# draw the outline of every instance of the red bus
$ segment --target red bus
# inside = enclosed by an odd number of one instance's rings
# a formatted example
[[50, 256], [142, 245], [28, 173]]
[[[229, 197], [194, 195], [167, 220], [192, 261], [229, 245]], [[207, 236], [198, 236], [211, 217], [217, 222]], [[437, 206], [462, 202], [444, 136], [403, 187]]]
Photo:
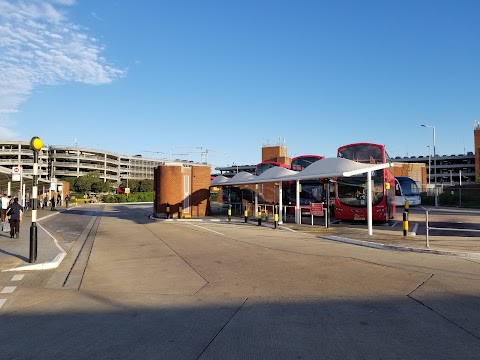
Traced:
[[[337, 219], [350, 221], [367, 221], [367, 173], [355, 176], [349, 177], [341, 177], [337, 178], [335, 192], [335, 216]], [[386, 222], [394, 217], [395, 213], [395, 182], [393, 172], [388, 168], [372, 172], [372, 179], [373, 183], [372, 192], [372, 220]], [[369, 164], [388, 163], [391, 161], [383, 145], [368, 143], [357, 143], [343, 146], [338, 149], [338, 157]]]
[[[300, 182], [301, 187], [300, 196], [300, 205], [302, 209], [301, 212], [304, 214], [310, 214], [309, 204], [323, 201], [324, 193], [323, 183], [320, 178], [316, 180], [304, 180]], [[315, 155], [301, 155], [303, 156], [298, 156], [292, 159], [290, 169], [296, 171], [302, 171], [311, 164], [324, 158], [323, 156]], [[289, 182], [286, 196], [288, 205], [295, 206], [296, 204], [296, 182]], [[295, 208], [291, 207], [287, 209], [289, 214], [295, 214]]]
[[291, 170], [297, 171], [301, 171], [311, 164], [319, 160], [321, 160], [325, 158], [323, 156], [315, 155], [302, 155], [300, 156], [294, 157], [291, 162]]

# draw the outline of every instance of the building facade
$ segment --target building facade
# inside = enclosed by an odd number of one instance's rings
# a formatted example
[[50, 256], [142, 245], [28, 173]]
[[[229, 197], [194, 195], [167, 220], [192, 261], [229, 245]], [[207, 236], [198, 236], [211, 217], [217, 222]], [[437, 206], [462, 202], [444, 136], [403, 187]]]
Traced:
[[[34, 157], [33, 152], [30, 146], [30, 141], [4, 141], [0, 143], [0, 166], [1, 166], [11, 169], [15, 167], [21, 167], [24, 175], [29, 176], [33, 176], [33, 169]], [[39, 180], [49, 180], [49, 149], [48, 145], [44, 144], [38, 155], [38, 176]]]
[[470, 185], [475, 184], [476, 172], [475, 156], [472, 151], [466, 154], [450, 155], [425, 156], [395, 157], [394, 162], [405, 163], [416, 163], [425, 164], [426, 168], [426, 184], [422, 184], [434, 186], [435, 182], [440, 186]]
[[157, 217], [203, 217], [207, 215], [208, 203], [210, 195], [210, 177], [211, 169], [209, 165], [174, 164], [170, 163], [162, 166], [158, 166], [155, 170], [154, 187], [155, 194], [154, 199], [154, 215]]
[[[53, 178], [62, 179], [69, 177], [79, 177], [98, 170], [101, 180], [119, 183], [123, 180], [141, 180], [154, 178], [154, 170], [157, 166], [167, 164], [166, 160], [145, 158], [139, 155], [133, 156], [122, 155], [112, 152], [78, 147], [64, 146], [50, 146], [45, 144], [39, 153], [38, 166], [39, 179], [48, 180]], [[21, 167], [24, 175], [33, 175], [33, 152], [30, 147], [30, 141], [0, 141], [0, 165], [8, 168]], [[182, 160], [178, 162], [191, 164], [191, 162]]]

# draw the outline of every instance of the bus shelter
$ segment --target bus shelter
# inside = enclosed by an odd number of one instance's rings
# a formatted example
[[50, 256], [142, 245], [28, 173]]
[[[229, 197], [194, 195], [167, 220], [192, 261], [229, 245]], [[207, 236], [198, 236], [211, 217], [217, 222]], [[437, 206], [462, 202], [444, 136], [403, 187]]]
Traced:
[[[279, 183], [279, 209], [282, 210], [282, 182], [289, 182], [294, 181], [296, 184], [296, 199], [295, 220], [297, 224], [301, 216], [300, 199], [300, 180], [327, 179], [342, 177], [348, 177], [367, 173], [367, 214], [368, 234], [373, 236], [372, 207], [372, 172], [390, 167], [393, 167], [393, 163], [371, 164], [365, 164], [342, 158], [334, 158], [326, 158], [315, 162], [299, 172], [279, 167], [273, 167], [267, 170], [259, 176], [244, 172], [240, 172], [230, 179], [220, 175], [211, 180], [211, 186], [221, 187], [225, 186], [246, 185], [252, 184], [257, 185], [261, 183]], [[281, 212], [278, 217], [282, 219]], [[257, 196], [255, 200], [257, 203]]]
[[[18, 181], [14, 181], [12, 173], [12, 168], [0, 166], [0, 196], [5, 193], [10, 196], [20, 198], [20, 203], [24, 206], [25, 204], [26, 194], [32, 192], [33, 184], [33, 177], [28, 175], [20, 174]], [[43, 185], [48, 188], [50, 187], [50, 182], [45, 180], [39, 179], [39, 186]]]

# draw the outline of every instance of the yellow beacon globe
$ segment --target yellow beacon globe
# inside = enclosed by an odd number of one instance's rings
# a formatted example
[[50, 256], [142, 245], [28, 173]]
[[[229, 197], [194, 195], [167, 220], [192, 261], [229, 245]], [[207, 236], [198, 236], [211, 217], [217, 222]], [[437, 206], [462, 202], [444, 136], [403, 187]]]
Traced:
[[37, 137], [33, 137], [30, 144], [33, 149], [37, 151], [41, 150], [43, 143], [41, 139]]

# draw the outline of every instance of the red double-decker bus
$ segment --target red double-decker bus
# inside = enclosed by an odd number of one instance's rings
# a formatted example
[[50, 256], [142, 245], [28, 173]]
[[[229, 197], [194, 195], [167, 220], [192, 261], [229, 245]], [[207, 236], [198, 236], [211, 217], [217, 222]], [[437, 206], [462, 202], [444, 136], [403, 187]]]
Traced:
[[[335, 196], [335, 216], [337, 219], [350, 221], [363, 221], [367, 220], [367, 174], [360, 174], [355, 176], [337, 178]], [[395, 216], [395, 182], [393, 172], [388, 168], [372, 172], [372, 220], [377, 221], [386, 222]], [[343, 158], [363, 163], [370, 164], [389, 163], [391, 161], [383, 145], [368, 143], [356, 143], [339, 147], [337, 156]]]
[[[300, 200], [301, 212], [304, 214], [310, 214], [310, 203], [317, 203], [322, 201], [324, 196], [323, 183], [320, 178], [315, 180], [302, 180], [300, 183], [301, 187], [300, 196]], [[292, 158], [290, 170], [298, 171], [302, 171], [311, 164], [317, 161], [324, 159], [324, 157], [319, 155], [303, 155]], [[296, 204], [296, 182], [289, 182], [286, 196], [288, 205], [293, 206], [288, 208], [288, 214], [294, 214], [294, 207]]]
[[324, 158], [324, 156], [316, 155], [303, 155], [295, 157], [294, 157], [291, 162], [291, 170], [297, 171], [301, 171], [311, 164], [319, 160], [325, 159]]

